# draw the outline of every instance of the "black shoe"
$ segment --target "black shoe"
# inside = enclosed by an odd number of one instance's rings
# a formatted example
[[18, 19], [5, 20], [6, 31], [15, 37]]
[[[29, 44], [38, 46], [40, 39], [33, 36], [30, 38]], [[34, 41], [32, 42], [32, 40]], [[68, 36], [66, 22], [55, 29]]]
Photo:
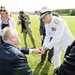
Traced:
[[59, 71], [59, 67], [58, 67], [54, 69], [53, 75], [58, 75]]
[[50, 61], [50, 63], [53, 63], [53, 61]]
[[44, 62], [40, 62], [40, 65], [44, 65]]
[[53, 63], [53, 61], [51, 60], [47, 60], [51, 63]]

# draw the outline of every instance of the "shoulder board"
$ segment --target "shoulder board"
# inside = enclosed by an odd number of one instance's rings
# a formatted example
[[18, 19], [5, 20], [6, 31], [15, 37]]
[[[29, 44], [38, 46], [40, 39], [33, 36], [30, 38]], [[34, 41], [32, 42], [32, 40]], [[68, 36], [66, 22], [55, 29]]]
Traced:
[[53, 21], [57, 24], [60, 22], [58, 21], [60, 20], [56, 19]]

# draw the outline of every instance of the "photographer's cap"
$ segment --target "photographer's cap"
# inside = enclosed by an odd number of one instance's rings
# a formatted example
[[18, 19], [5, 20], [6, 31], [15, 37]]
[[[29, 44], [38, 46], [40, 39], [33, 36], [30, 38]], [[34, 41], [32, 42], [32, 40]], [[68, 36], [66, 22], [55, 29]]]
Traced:
[[45, 7], [44, 7], [39, 11], [40, 13], [40, 18], [44, 18], [47, 14], [51, 14], [53, 12], [51, 10]]

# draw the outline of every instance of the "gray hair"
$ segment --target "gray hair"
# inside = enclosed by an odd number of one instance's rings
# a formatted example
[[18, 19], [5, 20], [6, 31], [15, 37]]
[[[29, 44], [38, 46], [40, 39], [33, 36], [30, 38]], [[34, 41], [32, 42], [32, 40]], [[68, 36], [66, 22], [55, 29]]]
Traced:
[[5, 27], [2, 31], [2, 40], [5, 41], [10, 37], [10, 36], [15, 35], [15, 31], [17, 30], [11, 27]]

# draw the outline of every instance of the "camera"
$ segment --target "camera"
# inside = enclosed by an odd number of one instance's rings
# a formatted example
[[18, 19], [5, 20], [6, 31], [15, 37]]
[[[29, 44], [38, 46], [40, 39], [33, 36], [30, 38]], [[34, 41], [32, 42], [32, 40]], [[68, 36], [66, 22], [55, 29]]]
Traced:
[[25, 14], [23, 10], [22, 9], [19, 13], [19, 19], [25, 21], [23, 20], [27, 20]]
[[20, 20], [26, 20], [25, 14], [24, 13], [21, 13], [19, 14]]

